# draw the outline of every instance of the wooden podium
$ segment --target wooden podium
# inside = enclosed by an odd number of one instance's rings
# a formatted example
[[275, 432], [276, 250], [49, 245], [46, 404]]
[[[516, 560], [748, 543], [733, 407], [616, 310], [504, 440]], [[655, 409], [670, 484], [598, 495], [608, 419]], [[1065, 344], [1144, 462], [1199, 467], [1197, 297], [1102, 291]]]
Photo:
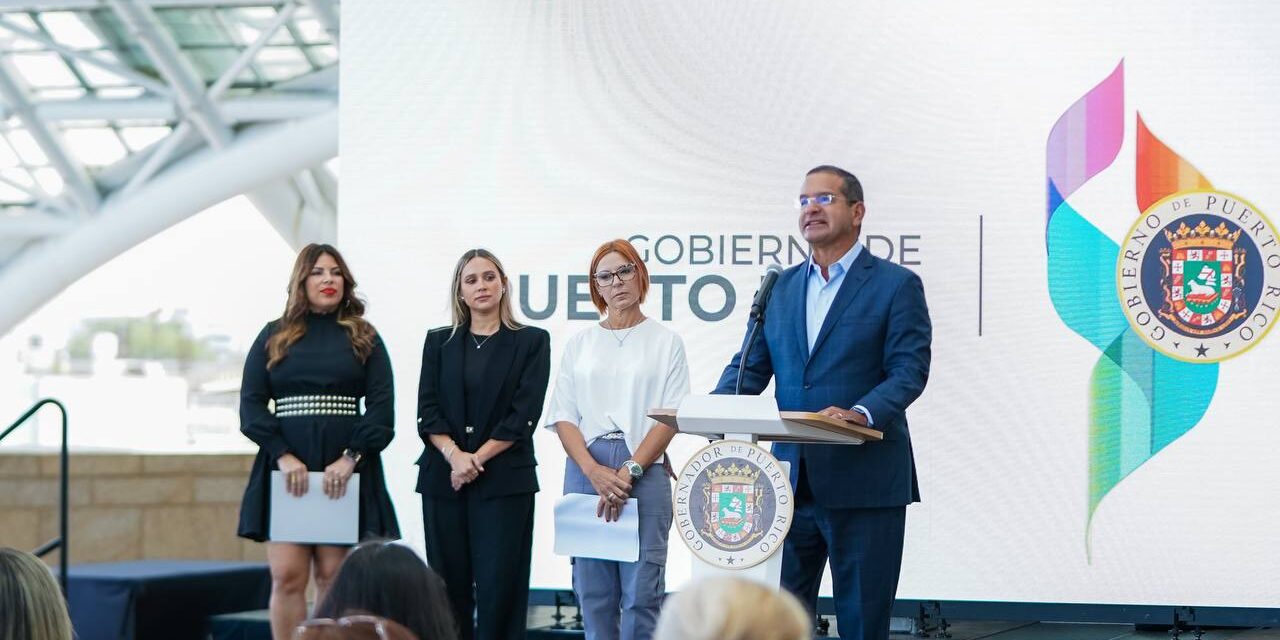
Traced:
[[[782, 538], [789, 527], [795, 492], [789, 480], [789, 463], [778, 461], [756, 444], [761, 441], [855, 445], [883, 440], [881, 431], [812, 412], [779, 412], [774, 398], [765, 396], [688, 395], [678, 409], [665, 408], [651, 409], [648, 416], [681, 432], [706, 437], [713, 441], [677, 472], [673, 504], [679, 536], [693, 552], [692, 576], [696, 578], [718, 574], [757, 580], [777, 588], [780, 583]], [[733, 548], [732, 539], [724, 547], [717, 545], [716, 535], [740, 535], [741, 529], [726, 532], [719, 515], [708, 515], [723, 504], [719, 496], [746, 498], [751, 493], [749, 517], [770, 513], [770, 523], [754, 522], [759, 527], [746, 533], [760, 544]], [[758, 479], [756, 488], [744, 493], [740, 480], [729, 480], [738, 484], [715, 485], [708, 477], [714, 464], [722, 472], [722, 460], [731, 460], [730, 471], [749, 471]], [[751, 501], [758, 496], [762, 504]], [[713, 492], [716, 504], [711, 505]]]

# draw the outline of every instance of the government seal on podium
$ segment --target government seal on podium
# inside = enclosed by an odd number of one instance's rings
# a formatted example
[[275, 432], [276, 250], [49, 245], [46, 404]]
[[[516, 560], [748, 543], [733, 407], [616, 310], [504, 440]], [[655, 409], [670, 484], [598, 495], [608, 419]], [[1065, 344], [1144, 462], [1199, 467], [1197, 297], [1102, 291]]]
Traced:
[[768, 451], [747, 441], [723, 440], [712, 443], [695, 454], [677, 475], [677, 486], [673, 497], [675, 521], [680, 537], [696, 556], [709, 564], [726, 569], [745, 569], [764, 562], [780, 550], [791, 524], [794, 496], [787, 471]]

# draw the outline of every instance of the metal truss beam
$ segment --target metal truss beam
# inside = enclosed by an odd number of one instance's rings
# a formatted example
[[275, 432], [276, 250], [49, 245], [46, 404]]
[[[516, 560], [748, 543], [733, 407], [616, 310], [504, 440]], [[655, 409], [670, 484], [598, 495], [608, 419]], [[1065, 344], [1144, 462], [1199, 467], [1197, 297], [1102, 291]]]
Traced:
[[[34, 102], [32, 105], [37, 115], [47, 121], [78, 120], [160, 120], [172, 122], [182, 117], [172, 99], [142, 97], [116, 99], [102, 98], [82, 98], [65, 100]], [[337, 104], [337, 95], [316, 92], [295, 94], [279, 93], [259, 93], [247, 96], [230, 98], [214, 104], [223, 121], [229, 123], [263, 122], [312, 116], [328, 111]], [[6, 119], [13, 114], [11, 110], [0, 104], [0, 119]]]
[[75, 223], [63, 217], [58, 217], [36, 210], [28, 209], [16, 214], [0, 215], [0, 237], [6, 240], [40, 238], [66, 232], [74, 228]]
[[208, 96], [210, 100], [218, 100], [241, 73], [251, 64], [258, 54], [270, 41], [281, 28], [291, 19], [300, 5], [291, 2], [278, 11], [270, 23], [262, 29], [254, 42], [244, 49], [208, 90]]
[[334, 0], [305, 0], [315, 16], [335, 44], [339, 43], [340, 30], [339, 32], [339, 10]]
[[315, 170], [326, 171], [322, 166], [316, 169], [302, 171], [294, 177], [273, 182], [248, 193], [248, 198], [282, 238], [296, 250], [311, 242], [335, 242], [337, 234], [336, 201], [320, 195], [316, 187], [317, 180], [313, 174]]
[[229, 128], [223, 120], [205, 91], [203, 81], [182, 53], [170, 34], [159, 26], [159, 19], [151, 8], [139, 4], [133, 0], [106, 0], [128, 31], [144, 50], [160, 74], [169, 84], [184, 116], [216, 150], [228, 145], [232, 136]]
[[[300, 5], [290, 2], [282, 7], [268, 24], [262, 28], [255, 41], [242, 52], [205, 93], [194, 72], [177, 65], [161, 72], [174, 87], [178, 98], [198, 106], [155, 150], [121, 192], [126, 195], [138, 189], [167, 163], [173, 152], [185, 141], [193, 127], [199, 129], [213, 147], [218, 148], [217, 138], [231, 136], [227, 121], [212, 111], [213, 105], [275, 35], [293, 16]], [[296, 247], [313, 240], [332, 240], [336, 235], [336, 206], [317, 198], [307, 198], [308, 191], [302, 186], [315, 184], [305, 172], [300, 176], [264, 184], [245, 194], [287, 242]], [[128, 0], [109, 0], [126, 22], [138, 27], [154, 21], [154, 14]], [[148, 52], [152, 57], [171, 54], [180, 55], [175, 46], [169, 47], [164, 41], [166, 37], [154, 37]]]
[[339, 86], [339, 65], [333, 64], [325, 68], [278, 83], [273, 87], [276, 91], [287, 92], [330, 91], [337, 91]]
[[[107, 0], [0, 0], [0, 11], [11, 12], [67, 11], [82, 11], [107, 8]], [[284, 0], [138, 0], [139, 4], [153, 9], [176, 8], [256, 7], [265, 6], [278, 6], [284, 4]]]
[[18, 118], [52, 165], [61, 175], [68, 191], [75, 203], [86, 213], [94, 211], [100, 202], [100, 194], [86, 170], [65, 148], [56, 130], [52, 128], [37, 114], [28, 97], [25, 87], [19, 85], [19, 76], [8, 59], [0, 59], [0, 96], [9, 106], [10, 111]]
[[[116, 163], [100, 170], [97, 174], [96, 181], [106, 193], [120, 192], [138, 172], [143, 165], [154, 156], [160, 143], [147, 148]], [[168, 163], [173, 163], [203, 147], [201, 141], [193, 136], [181, 141], [169, 155]]]
[[105, 60], [95, 54], [73, 49], [56, 41], [41, 32], [27, 29], [0, 16], [0, 27], [14, 34], [31, 40], [69, 58], [94, 66], [138, 85], [154, 93], [169, 96], [169, 89], [162, 83], [148, 76], [133, 70], [116, 62]]
[[[213, 110], [215, 103], [276, 33], [296, 12], [298, 5], [291, 3], [276, 14], [269, 26], [262, 30], [256, 41], [242, 52], [205, 93], [201, 79], [188, 64], [172, 65], [169, 71], [162, 71], [175, 85], [179, 100], [198, 105], [200, 109], [184, 114], [185, 118], [153, 152], [122, 190], [123, 194], [135, 190], [168, 162], [173, 152], [185, 142], [192, 128], [198, 128], [214, 148], [220, 148], [232, 134], [226, 120]], [[157, 30], [153, 42], [155, 55], [164, 55], [169, 51], [180, 57], [180, 53], [167, 34]], [[134, 13], [133, 18], [141, 25], [147, 20], [154, 22], [155, 14], [147, 9], [140, 9], [128, 0], [109, 0]]]
[[0, 327], [0, 335], [8, 331], [49, 298], [90, 271], [151, 236], [227, 198], [254, 190], [268, 182], [323, 163], [338, 153], [338, 119], [336, 110], [301, 121], [254, 127], [244, 131], [221, 151], [205, 149], [172, 167], [130, 195], [107, 200], [96, 217], [80, 223], [75, 229], [43, 242], [19, 255], [0, 274]]
[[[322, 163], [337, 155], [337, 64], [276, 85], [271, 92], [223, 99], [224, 94], [280, 29], [288, 28], [298, 9], [305, 5], [337, 44], [339, 23], [336, 0], [0, 0], [0, 28], [62, 55], [69, 64], [94, 65], [148, 91], [140, 97], [120, 99], [87, 98], [34, 102], [13, 68], [0, 67], [0, 122], [16, 116], [34, 137], [67, 186], [56, 200], [20, 183], [9, 185], [33, 197], [29, 205], [0, 211], [0, 323], [0, 336], [69, 284], [143, 240], [188, 217], [234, 195], [245, 194], [283, 238], [295, 248], [312, 241], [334, 241], [337, 229], [337, 181]], [[257, 37], [208, 88], [154, 11], [158, 8], [237, 7], [276, 7], [276, 13], [259, 28]], [[10, 12], [109, 10], [118, 17], [127, 36], [142, 49], [159, 77], [133, 69], [99, 52], [74, 49], [3, 15]], [[96, 181], [67, 153], [55, 123], [78, 120], [111, 122], [115, 127], [129, 120], [178, 123], [169, 136], [159, 143], [98, 172]], [[288, 122], [236, 129], [235, 125], [279, 120]], [[66, 212], [93, 214], [77, 217]]]

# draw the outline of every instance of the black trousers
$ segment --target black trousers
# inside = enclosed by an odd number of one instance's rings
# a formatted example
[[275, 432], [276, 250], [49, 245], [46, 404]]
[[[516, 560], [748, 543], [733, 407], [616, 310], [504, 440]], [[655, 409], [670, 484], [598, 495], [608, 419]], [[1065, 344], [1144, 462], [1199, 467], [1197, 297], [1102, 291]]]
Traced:
[[444, 579], [461, 640], [524, 639], [526, 633], [534, 512], [534, 493], [480, 499], [464, 489], [458, 499], [439, 499], [423, 496], [423, 508], [426, 551], [429, 565]]

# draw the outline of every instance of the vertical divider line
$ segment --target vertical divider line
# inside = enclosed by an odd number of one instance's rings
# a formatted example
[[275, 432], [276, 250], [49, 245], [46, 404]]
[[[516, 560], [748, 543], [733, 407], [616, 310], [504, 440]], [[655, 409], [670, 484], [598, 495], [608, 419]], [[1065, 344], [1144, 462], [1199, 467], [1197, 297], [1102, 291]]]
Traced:
[[984, 217], [981, 213], [979, 216], [979, 241], [978, 264], [978, 335], [980, 338], [983, 334], [983, 284], [984, 272], [983, 268], [984, 248]]

